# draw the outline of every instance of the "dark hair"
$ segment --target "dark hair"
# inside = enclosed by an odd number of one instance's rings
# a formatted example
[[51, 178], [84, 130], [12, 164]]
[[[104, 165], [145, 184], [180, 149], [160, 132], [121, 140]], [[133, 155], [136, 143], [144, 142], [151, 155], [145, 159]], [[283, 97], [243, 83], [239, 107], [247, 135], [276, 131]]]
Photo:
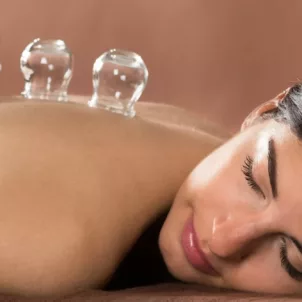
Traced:
[[302, 83], [298, 83], [291, 87], [286, 95], [283, 100], [279, 103], [278, 107], [274, 109], [263, 114], [262, 117], [264, 120], [272, 118], [279, 122], [288, 124], [291, 130], [298, 138], [302, 140]]

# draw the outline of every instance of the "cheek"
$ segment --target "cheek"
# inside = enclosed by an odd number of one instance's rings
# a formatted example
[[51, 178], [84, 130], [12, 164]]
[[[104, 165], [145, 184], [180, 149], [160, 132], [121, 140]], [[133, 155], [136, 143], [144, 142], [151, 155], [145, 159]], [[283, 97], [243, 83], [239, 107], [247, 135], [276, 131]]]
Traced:
[[248, 185], [242, 172], [242, 167], [247, 155], [252, 152], [252, 145], [240, 141], [234, 140], [215, 151], [197, 166], [190, 175], [187, 180], [185, 186], [187, 196], [187, 200], [191, 201], [193, 208], [200, 209], [208, 214], [207, 211], [213, 211], [213, 214], [225, 211], [237, 211], [256, 210], [262, 207], [261, 198]]
[[238, 161], [240, 161], [243, 156], [244, 150], [244, 146], [238, 136], [219, 148], [213, 152], [206, 158], [193, 170], [188, 179], [189, 188], [198, 190], [201, 184], [205, 186], [210, 184], [214, 181], [221, 178], [221, 175], [225, 174], [225, 172], [229, 174], [228, 176], [232, 177], [234, 170], [234, 166], [238, 166]]
[[208, 206], [213, 206], [217, 203], [222, 205], [228, 208], [228, 200], [233, 200], [237, 193], [236, 191], [238, 186], [240, 167], [237, 159], [239, 156], [235, 154], [233, 148], [227, 144], [214, 152], [197, 166], [192, 172], [188, 178], [185, 186], [187, 195], [189, 196], [189, 200], [193, 201], [199, 205]]

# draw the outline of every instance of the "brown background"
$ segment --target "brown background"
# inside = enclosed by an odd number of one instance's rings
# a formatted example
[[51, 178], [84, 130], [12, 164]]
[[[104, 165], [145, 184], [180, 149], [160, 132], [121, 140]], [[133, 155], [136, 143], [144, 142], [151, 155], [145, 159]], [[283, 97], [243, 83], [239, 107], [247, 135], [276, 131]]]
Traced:
[[111, 48], [119, 48], [132, 50], [141, 54], [149, 69], [150, 75], [148, 85], [141, 100], [153, 101], [176, 104], [200, 112], [206, 117], [225, 125], [231, 130], [235, 130], [246, 113], [258, 103], [269, 98], [302, 76], [302, 0], [25, 0], [0, 0], [0, 59], [3, 69], [0, 75], [0, 95], [17, 94], [22, 90], [23, 80], [19, 70], [19, 57], [24, 47], [34, 38], [59, 38], [64, 39], [75, 54], [75, 70], [70, 89], [71, 93], [92, 95], [91, 73], [93, 61], [103, 52]]

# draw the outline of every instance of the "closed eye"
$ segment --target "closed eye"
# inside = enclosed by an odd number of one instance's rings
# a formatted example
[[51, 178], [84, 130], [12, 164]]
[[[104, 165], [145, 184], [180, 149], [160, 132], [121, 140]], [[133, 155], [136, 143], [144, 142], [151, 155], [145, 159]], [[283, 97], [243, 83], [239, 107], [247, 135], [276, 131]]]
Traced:
[[241, 170], [244, 175], [245, 179], [250, 187], [259, 195], [264, 199], [266, 198], [263, 192], [260, 187], [255, 180], [253, 176], [253, 159], [249, 156], [247, 156], [244, 162]]
[[288, 259], [287, 252], [286, 240], [283, 236], [281, 239], [280, 254], [281, 264], [282, 266], [287, 272], [290, 276], [291, 277], [297, 281], [302, 281], [302, 272], [298, 271], [289, 261]]

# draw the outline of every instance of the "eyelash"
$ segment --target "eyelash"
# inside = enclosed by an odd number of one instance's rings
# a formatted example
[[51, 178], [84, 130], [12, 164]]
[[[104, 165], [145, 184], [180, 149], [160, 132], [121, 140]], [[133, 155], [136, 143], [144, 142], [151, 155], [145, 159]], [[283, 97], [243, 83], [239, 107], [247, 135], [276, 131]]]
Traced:
[[250, 156], [247, 156], [241, 169], [247, 182], [250, 187], [264, 198], [265, 198], [265, 196], [262, 191], [258, 185], [255, 181], [252, 174], [253, 160]]
[[282, 237], [281, 240], [280, 253], [281, 263], [282, 267], [286, 270], [291, 277], [298, 281], [301, 281], [302, 279], [302, 273], [293, 267], [288, 260], [287, 256], [287, 252], [286, 241], [284, 237]]

